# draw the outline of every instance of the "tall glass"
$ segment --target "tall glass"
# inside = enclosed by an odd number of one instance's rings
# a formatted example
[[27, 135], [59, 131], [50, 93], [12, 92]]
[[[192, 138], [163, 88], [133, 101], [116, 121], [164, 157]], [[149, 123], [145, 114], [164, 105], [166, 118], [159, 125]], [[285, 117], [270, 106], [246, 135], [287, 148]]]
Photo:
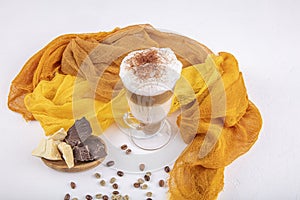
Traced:
[[[121, 77], [124, 86], [126, 91], [126, 96], [130, 110], [130, 111], [124, 114], [123, 119], [125, 125], [126, 123], [127, 128], [122, 128], [125, 132], [129, 134], [134, 144], [139, 147], [146, 150], [155, 150], [164, 147], [170, 140], [172, 136], [177, 131], [177, 127], [172, 126], [167, 117], [171, 107], [174, 87], [176, 82], [179, 78], [180, 74], [170, 66], [164, 63], [159, 64], [164, 65], [163, 69], [168, 71], [163, 73], [169, 74], [163, 78], [156, 79], [147, 76], [138, 84], [133, 83], [131, 84], [127, 84], [131, 81], [132, 77]], [[155, 73], [155, 70], [159, 70], [163, 68], [156, 67], [153, 71], [144, 70], [148, 73]], [[166, 80], [167, 78], [171, 80]]]

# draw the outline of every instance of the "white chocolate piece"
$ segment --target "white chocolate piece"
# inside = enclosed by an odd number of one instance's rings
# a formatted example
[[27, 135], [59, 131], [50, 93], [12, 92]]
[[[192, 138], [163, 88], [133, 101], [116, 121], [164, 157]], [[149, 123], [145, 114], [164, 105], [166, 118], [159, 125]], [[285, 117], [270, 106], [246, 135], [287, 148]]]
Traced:
[[59, 151], [61, 152], [64, 159], [69, 169], [70, 168], [74, 167], [74, 160], [73, 151], [70, 145], [64, 142], [61, 142], [58, 146]]
[[67, 135], [67, 132], [63, 129], [65, 128], [62, 128], [60, 129], [48, 138], [50, 139], [57, 140], [61, 141], [64, 140]]
[[58, 149], [58, 145], [57, 142], [51, 139], [45, 140], [47, 139], [43, 139], [35, 150], [33, 150], [32, 155], [39, 157], [41, 157], [45, 158], [49, 160], [62, 160], [61, 155]]
[[46, 149], [46, 145], [47, 141], [46, 139], [42, 139], [38, 145], [37, 148], [32, 151], [32, 155], [34, 156], [41, 157], [41, 155], [43, 155], [45, 153]]

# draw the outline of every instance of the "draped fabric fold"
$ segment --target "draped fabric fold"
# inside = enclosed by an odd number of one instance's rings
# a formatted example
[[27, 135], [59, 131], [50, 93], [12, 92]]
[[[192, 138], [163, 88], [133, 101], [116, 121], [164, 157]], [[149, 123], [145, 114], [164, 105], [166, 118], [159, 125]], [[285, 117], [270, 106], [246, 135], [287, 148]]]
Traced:
[[[170, 199], [189, 199], [193, 200], [208, 199], [215, 199], [223, 187], [223, 171], [225, 167], [250, 149], [257, 139], [262, 125], [262, 119], [258, 110], [252, 102], [248, 100], [247, 94], [242, 75], [238, 69], [238, 64], [235, 58], [229, 53], [222, 52], [217, 56], [213, 56], [216, 66], [222, 74], [221, 79], [223, 86], [221, 89], [214, 87], [220, 87], [215, 80], [210, 87], [210, 93], [203, 99], [193, 102], [196, 106], [193, 105], [179, 116], [178, 122], [181, 131], [183, 135], [191, 137], [189, 131], [195, 124], [195, 116], [192, 119], [188, 118], [198, 112], [191, 108], [195, 107], [200, 109], [198, 128], [197, 134], [190, 144], [178, 158], [170, 175], [169, 184]], [[212, 105], [213, 94], [220, 104], [222, 103], [222, 97], [226, 95], [226, 109], [222, 116], [221, 108], [217, 105]], [[207, 150], [208, 154], [203, 155], [201, 150], [205, 149], [212, 142], [213, 144], [212, 148]], [[213, 107], [216, 111], [216, 115], [211, 115]], [[182, 121], [183, 116], [188, 119]], [[198, 98], [202, 95], [195, 94]], [[190, 85], [196, 85], [192, 81]], [[190, 178], [182, 178], [185, 176]], [[189, 80], [194, 80], [186, 77]], [[196, 172], [191, 174], [191, 171]], [[202, 174], [198, 176], [195, 174]]]
[[134, 50], [152, 47], [170, 47], [183, 64], [183, 68], [180, 79], [175, 86], [174, 95], [171, 111], [182, 110], [177, 120], [183, 140], [189, 144], [176, 161], [168, 182], [170, 199], [175, 200], [188, 199], [193, 200], [206, 199], [204, 200], [216, 199], [224, 184], [224, 168], [240, 156], [248, 151], [256, 141], [262, 125], [262, 121], [259, 111], [249, 99], [242, 74], [239, 70], [237, 61], [232, 54], [224, 52], [215, 55], [205, 46], [186, 37], [159, 31], [148, 25], [136, 25], [121, 29], [117, 28], [111, 32], [104, 32], [88, 34], [70, 34], [61, 36], [55, 39], [31, 58], [12, 82], [7, 104], [11, 110], [21, 113], [26, 120], [38, 120], [45, 131], [45, 135], [50, 135], [62, 127], [67, 129], [73, 124], [75, 119], [84, 116], [90, 121], [95, 134], [100, 134], [104, 131], [127, 111], [127, 102], [122, 84], [118, 75], [120, 63], [126, 54]]

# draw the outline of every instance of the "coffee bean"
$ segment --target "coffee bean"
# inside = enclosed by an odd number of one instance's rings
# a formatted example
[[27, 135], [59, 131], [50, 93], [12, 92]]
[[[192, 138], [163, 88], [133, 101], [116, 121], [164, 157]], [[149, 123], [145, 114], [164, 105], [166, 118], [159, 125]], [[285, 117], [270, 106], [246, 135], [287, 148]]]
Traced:
[[97, 194], [95, 195], [96, 199], [101, 199], [102, 198], [102, 194]]
[[146, 172], [147, 177], [148, 176], [151, 176], [153, 174], [150, 172]]
[[115, 189], [118, 189], [118, 185], [119, 184], [115, 183], [111, 186]]
[[106, 183], [105, 180], [101, 180], [100, 183], [101, 186], [105, 186]]
[[124, 172], [120, 171], [117, 171], [117, 175], [121, 177], [124, 175]]
[[108, 200], [110, 198], [106, 195], [105, 195], [101, 198], [104, 200]]
[[70, 200], [70, 194], [67, 193], [64, 198], [64, 200]]
[[94, 174], [95, 178], [100, 179], [101, 178], [101, 174], [100, 173], [96, 173]]
[[115, 176], [114, 178], [113, 176], [110, 180], [110, 183], [113, 184], [116, 180]]
[[127, 155], [131, 153], [133, 151], [131, 149], [127, 149], [126, 152]]
[[76, 183], [75, 182], [71, 182], [70, 185], [72, 189], [75, 189], [76, 187]]
[[143, 184], [144, 183], [144, 179], [140, 178], [138, 179], [138, 183]]
[[111, 196], [111, 200], [122, 200], [122, 196], [120, 194], [114, 195], [114, 194]]
[[123, 200], [129, 200], [129, 196], [128, 195], [124, 195], [126, 196], [123, 196]]
[[113, 166], [115, 163], [114, 161], [110, 161], [106, 163], [106, 166], [109, 167]]
[[165, 170], [166, 173], [169, 173], [170, 171], [170, 167], [169, 166], [165, 166], [164, 170]]
[[152, 200], [152, 198], [148, 198], [145, 200]]
[[123, 144], [121, 147], [122, 150], [125, 150], [129, 147], [125, 144]]
[[132, 185], [136, 188], [139, 188], [140, 187], [140, 183], [137, 182]]
[[143, 184], [141, 187], [141, 189], [145, 189], [144, 190], [148, 188], [148, 185], [147, 184]]
[[145, 164], [140, 164], [139, 167], [140, 171], [144, 171], [145, 167]]
[[113, 191], [112, 194], [117, 195], [120, 193], [117, 191]]
[[160, 180], [159, 182], [159, 186], [162, 187], [164, 187], [165, 183], [165, 181], [164, 180]]
[[152, 197], [152, 192], [147, 192], [146, 195], [148, 197]]
[[87, 195], [85, 196], [86, 200], [92, 200], [94, 198], [90, 195]]
[[79, 199], [75, 197], [73, 198], [71, 199], [73, 200], [77, 200]]
[[146, 175], [144, 177], [145, 181], [150, 181], [150, 176]]

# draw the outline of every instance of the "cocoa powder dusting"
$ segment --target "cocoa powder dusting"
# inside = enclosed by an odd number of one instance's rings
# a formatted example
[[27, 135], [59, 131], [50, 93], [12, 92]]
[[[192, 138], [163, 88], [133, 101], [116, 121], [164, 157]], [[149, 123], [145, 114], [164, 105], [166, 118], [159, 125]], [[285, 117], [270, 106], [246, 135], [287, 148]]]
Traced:
[[139, 79], [144, 80], [151, 78], [159, 78], [163, 75], [164, 67], [160, 65], [161, 63], [160, 56], [159, 58], [157, 50], [153, 49], [151, 49], [151, 50], [140, 52], [135, 53], [133, 57], [127, 60], [127, 62], [132, 70], [134, 70], [133, 72]]
[[148, 63], [155, 64], [157, 64], [159, 60], [159, 58], [157, 54], [157, 50], [149, 50], [151, 51], [142, 52], [134, 54], [136, 55], [132, 58], [135, 59], [135, 62], [134, 62], [136, 66], [139, 66], [144, 65]]

